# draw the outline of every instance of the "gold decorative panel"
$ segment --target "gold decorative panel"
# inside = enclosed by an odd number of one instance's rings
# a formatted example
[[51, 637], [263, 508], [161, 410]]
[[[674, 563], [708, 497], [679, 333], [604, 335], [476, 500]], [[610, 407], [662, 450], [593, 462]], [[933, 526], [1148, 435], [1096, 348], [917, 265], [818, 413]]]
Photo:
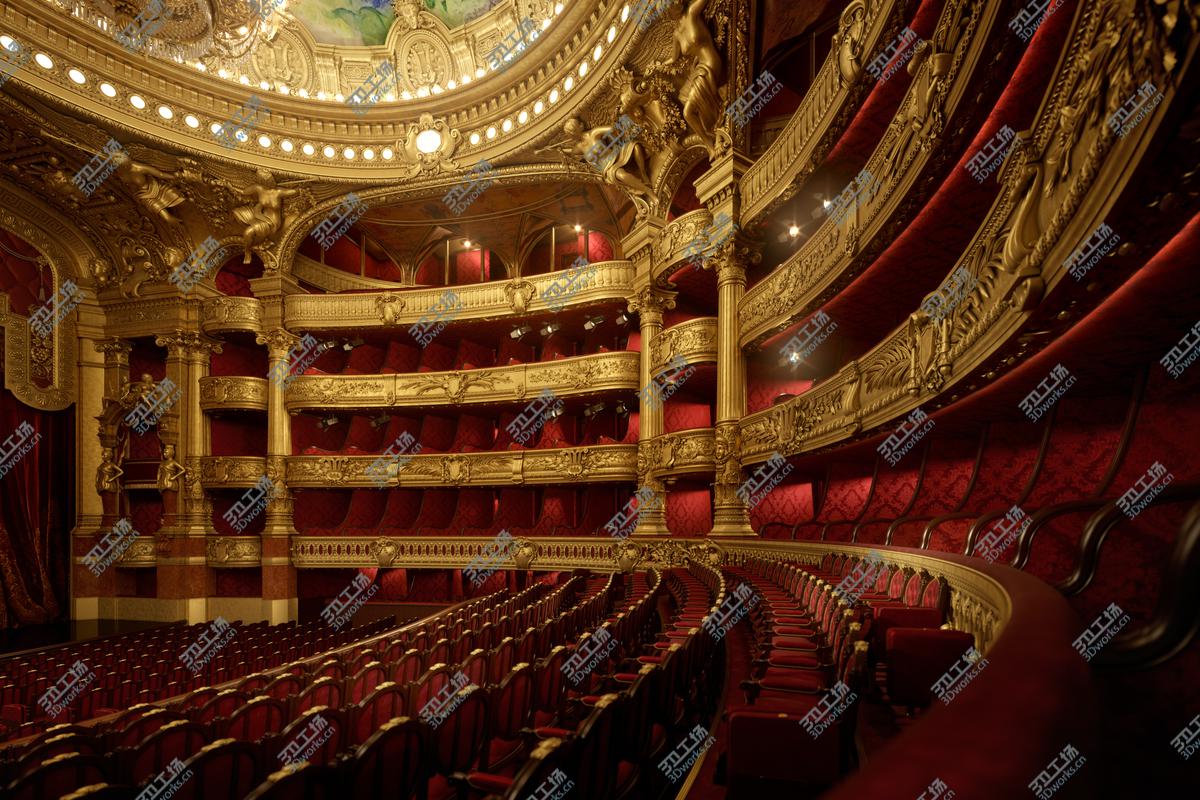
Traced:
[[123, 568], [140, 568], [155, 567], [157, 563], [157, 553], [155, 537], [142, 535], [134, 539], [121, 556], [115, 561], [115, 566]]
[[[287, 484], [291, 487], [376, 487], [375, 474], [387, 475], [387, 486], [476, 486], [522, 484], [561, 484], [565, 482], [634, 482], [637, 476], [637, 445], [615, 444], [558, 449], [417, 455], [399, 465], [381, 456], [292, 456], [287, 459]], [[378, 460], [381, 466], [369, 469]]]
[[713, 223], [712, 216], [707, 208], [701, 208], [686, 213], [669, 222], [660, 232], [654, 246], [651, 275], [652, 280], [658, 285], [665, 287], [669, 276], [684, 262], [697, 252], [694, 243], [699, 242], [703, 246], [708, 240], [704, 235], [705, 230]]
[[235, 456], [204, 456], [200, 458], [201, 474], [201, 483], [205, 489], [236, 488], [253, 488], [267, 472], [267, 462], [265, 457]]
[[199, 378], [201, 408], [207, 411], [226, 409], [243, 409], [266, 411], [268, 406], [268, 383], [266, 378], [239, 376], [212, 376]]
[[205, 300], [202, 307], [202, 330], [207, 333], [230, 331], [259, 332], [263, 325], [262, 305], [258, 299], [251, 297], [222, 296]]
[[255, 567], [261, 564], [261, 539], [257, 536], [236, 536], [234, 537], [209, 537], [206, 542], [206, 563], [212, 567]]
[[713, 428], [703, 428], [664, 434], [648, 441], [644, 446], [647, 470], [656, 478], [701, 473], [712, 474], [715, 469], [715, 437]]

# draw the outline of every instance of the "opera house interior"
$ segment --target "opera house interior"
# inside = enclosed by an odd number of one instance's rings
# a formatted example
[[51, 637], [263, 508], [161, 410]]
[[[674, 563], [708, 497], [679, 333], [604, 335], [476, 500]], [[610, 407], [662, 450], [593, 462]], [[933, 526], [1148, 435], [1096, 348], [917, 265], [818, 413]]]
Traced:
[[1200, 457], [1200, 0], [3, 0], [0, 24], [0, 799], [747, 800], [1089, 800], [1200, 797]]

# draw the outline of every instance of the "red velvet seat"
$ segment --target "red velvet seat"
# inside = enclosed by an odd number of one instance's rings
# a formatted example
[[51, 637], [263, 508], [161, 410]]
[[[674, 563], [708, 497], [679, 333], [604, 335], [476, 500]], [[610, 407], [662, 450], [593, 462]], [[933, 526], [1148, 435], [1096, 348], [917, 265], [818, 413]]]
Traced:
[[418, 721], [402, 716], [386, 722], [357, 748], [351, 761], [347, 764], [348, 780], [343, 784], [352, 800], [374, 800], [381, 797], [390, 797], [399, 800], [407, 800], [419, 794], [426, 782], [428, 765], [431, 760], [427, 733]]

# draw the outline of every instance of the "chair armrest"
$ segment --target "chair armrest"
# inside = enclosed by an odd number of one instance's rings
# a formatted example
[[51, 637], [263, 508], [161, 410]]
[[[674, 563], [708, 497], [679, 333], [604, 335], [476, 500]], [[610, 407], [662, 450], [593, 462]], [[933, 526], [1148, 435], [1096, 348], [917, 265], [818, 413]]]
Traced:
[[1047, 522], [1059, 516], [1086, 511], [1094, 511], [1106, 505], [1106, 501], [1099, 499], [1091, 498], [1062, 502], [1040, 509], [1031, 515], [1029, 523], [1022, 531], [1018, 539], [1018, 548], [1012, 564], [1015, 568], [1023, 569], [1028, 562], [1034, 538]]

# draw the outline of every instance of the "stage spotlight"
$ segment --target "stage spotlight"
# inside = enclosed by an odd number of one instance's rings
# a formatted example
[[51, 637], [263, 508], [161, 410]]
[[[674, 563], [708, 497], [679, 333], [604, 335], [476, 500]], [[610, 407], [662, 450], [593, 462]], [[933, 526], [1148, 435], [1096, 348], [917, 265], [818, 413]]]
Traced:
[[629, 409], [625, 402], [621, 401], [623, 402], [618, 402], [614, 409], [615, 413], [618, 415], [624, 416], [629, 414]]
[[533, 330], [531, 326], [527, 325], [524, 325], [513, 329], [510, 333], [510, 338], [518, 341]]
[[587, 320], [583, 325], [584, 329], [590, 331], [594, 329], [605, 321], [605, 317], [602, 315], [598, 315]]
[[586, 418], [590, 418], [603, 411], [606, 406], [605, 402], [599, 402], [585, 408], [583, 413]]
[[391, 418], [388, 414], [384, 413], [372, 419], [370, 424], [373, 428], [377, 428], [385, 426], [389, 424]]
[[351, 351], [357, 347], [365, 344], [365, 341], [361, 338], [356, 338], [351, 340], [347, 340], [342, 344], [342, 349], [348, 352]]
[[540, 332], [543, 337], [547, 337], [561, 329], [561, 324], [554, 322], [545, 324], [541, 329]]
[[336, 425], [340, 424], [341, 420], [336, 416], [331, 415], [319, 421], [318, 426], [323, 430], [327, 430]]
[[615, 319], [616, 324], [621, 325], [625, 325], [630, 321], [630, 316], [624, 312], [620, 312]]

